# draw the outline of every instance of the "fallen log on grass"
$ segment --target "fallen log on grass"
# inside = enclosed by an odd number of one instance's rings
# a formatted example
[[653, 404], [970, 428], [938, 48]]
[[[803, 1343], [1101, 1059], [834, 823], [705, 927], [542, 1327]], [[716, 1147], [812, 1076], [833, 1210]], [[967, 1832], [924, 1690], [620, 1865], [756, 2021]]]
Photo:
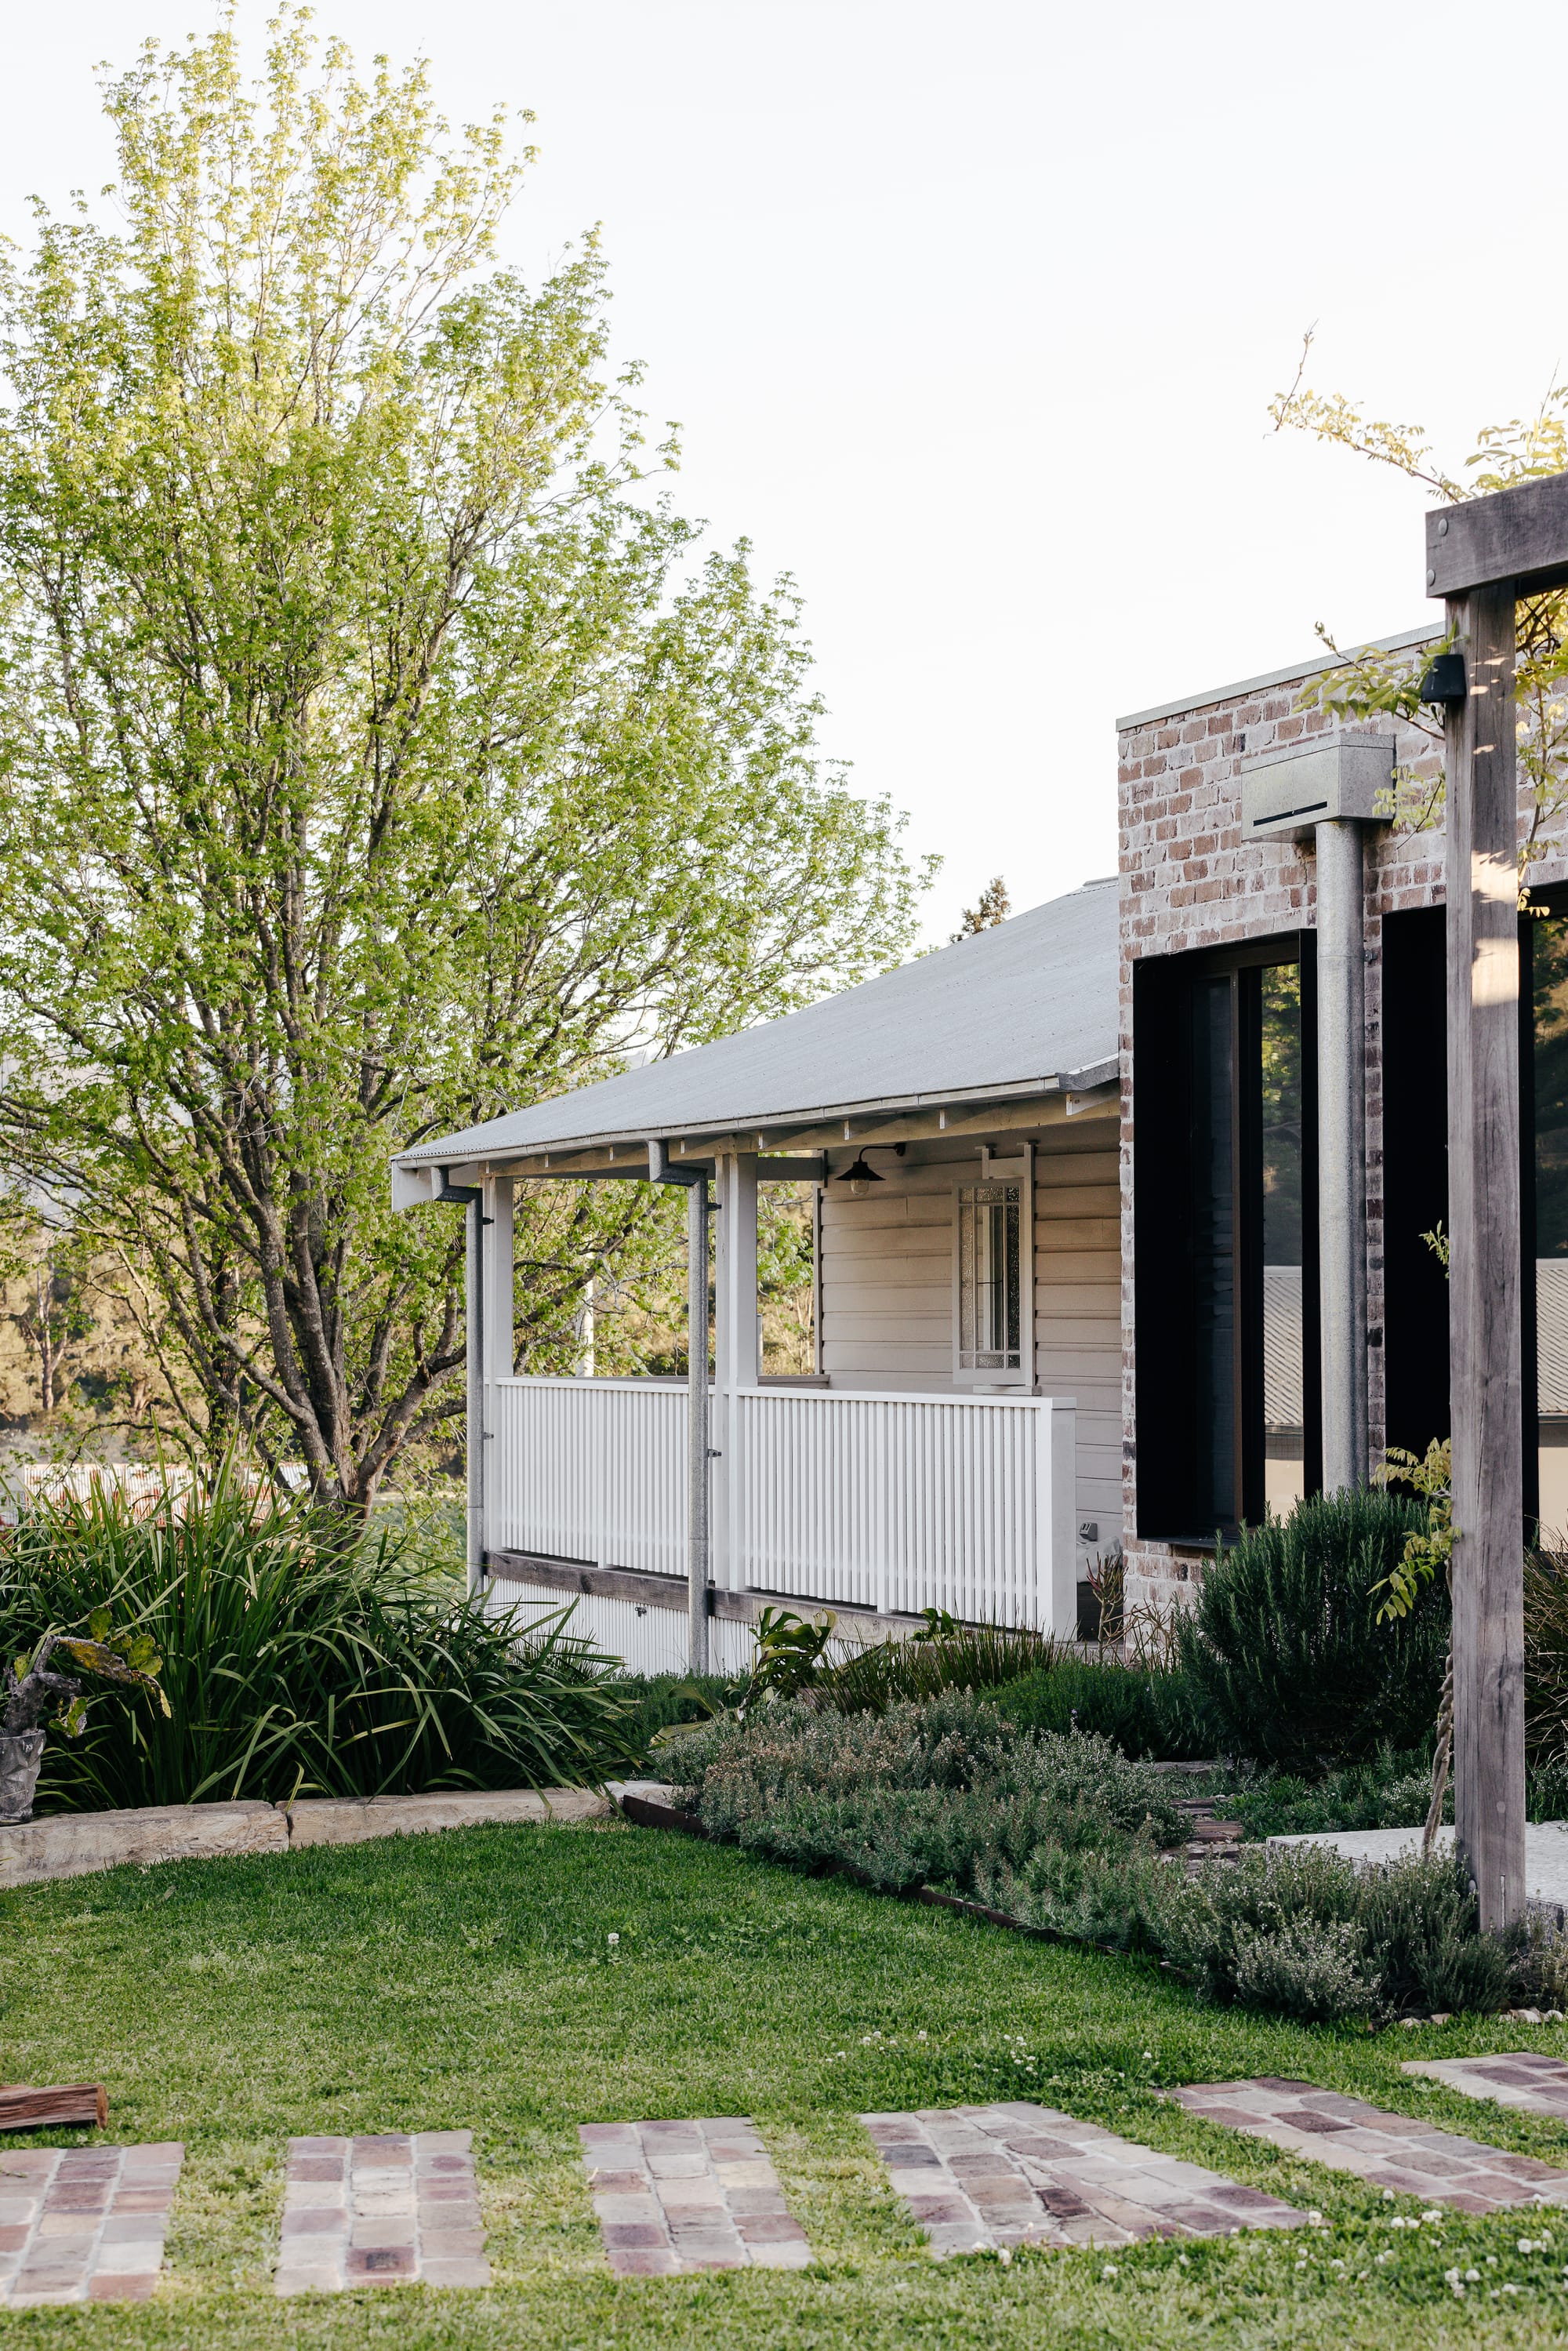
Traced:
[[107, 2095], [102, 2085], [85, 2084], [40, 2087], [22, 2085], [0, 2085], [0, 2130], [15, 2130], [42, 2126], [76, 2125], [89, 2127], [104, 2127], [107, 2123]]

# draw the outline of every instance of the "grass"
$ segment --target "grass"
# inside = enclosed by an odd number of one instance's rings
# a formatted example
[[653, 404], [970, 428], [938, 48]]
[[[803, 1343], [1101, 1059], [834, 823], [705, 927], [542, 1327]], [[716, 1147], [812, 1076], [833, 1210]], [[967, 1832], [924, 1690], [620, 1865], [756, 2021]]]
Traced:
[[[40, 2310], [5, 2322], [17, 2344], [227, 2351], [227, 2346], [615, 2346], [967, 2351], [967, 2346], [1385, 2346], [1540, 2344], [1568, 2339], [1568, 2213], [1393, 2231], [1390, 2216], [1420, 2209], [1161, 2105], [1158, 2086], [1263, 2071], [1311, 2077], [1522, 2152], [1562, 2158], [1563, 2130], [1402, 2076], [1401, 2058], [1528, 2045], [1556, 2049], [1563, 2034], [1493, 2022], [1369, 2038], [1204, 2009], [1147, 1965], [1049, 1945], [702, 1845], [618, 1825], [480, 1830], [273, 1858], [124, 1871], [0, 1896], [0, 2069], [9, 2080], [105, 2080], [114, 2139], [183, 2137], [188, 2152], [167, 2249], [172, 2269], [151, 2305]], [[933, 2263], [883, 2188], [856, 2113], [1021, 2095], [1053, 2103], [1321, 2210], [1324, 2229], [1199, 2244]], [[496, 2287], [463, 2296], [399, 2288], [279, 2304], [269, 2292], [287, 2134], [421, 2126], [473, 2126]], [[758, 2120], [820, 2262], [810, 2273], [615, 2283], [603, 2266], [574, 2136], [578, 2121], [749, 2112]], [[1454, 2265], [1483, 2272], [1459, 2304], [1442, 2277]], [[1545, 2257], [1516, 2252], [1545, 2226], [1555, 2244]]]

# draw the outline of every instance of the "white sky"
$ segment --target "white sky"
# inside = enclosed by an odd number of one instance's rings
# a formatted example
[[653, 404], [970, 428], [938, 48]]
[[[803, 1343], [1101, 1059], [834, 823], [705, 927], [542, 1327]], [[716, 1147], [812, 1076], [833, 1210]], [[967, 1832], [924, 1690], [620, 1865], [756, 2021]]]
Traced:
[[[1224, 0], [1127, 0], [1094, 10], [1005, 0], [321, 0], [318, 19], [361, 53], [429, 54], [444, 110], [468, 120], [500, 99], [534, 109], [540, 157], [511, 232], [510, 256], [535, 269], [590, 222], [605, 225], [621, 355], [643, 358], [651, 414], [681, 420], [687, 455], [675, 495], [723, 540], [747, 532], [763, 568], [796, 573], [830, 710], [824, 745], [910, 814], [909, 841], [946, 860], [927, 913], [936, 937], [998, 869], [1021, 908], [1114, 867], [1114, 715], [1308, 654], [1320, 617], [1347, 643], [1424, 619], [1420, 491], [1336, 452], [1270, 436], [1265, 403], [1293, 375], [1301, 329], [1317, 323], [1316, 381], [1363, 398], [1375, 414], [1426, 423], [1456, 464], [1476, 426], [1532, 407], [1568, 353], [1554, 284], [1562, 17], [1542, 0], [1509, 0], [1483, 19], [1447, 0], [1365, 0], [1352, 15]], [[144, 31], [172, 40], [214, 20], [194, 0], [74, 0], [52, 9], [8, 0], [0, 110], [0, 228], [26, 240], [26, 195], [100, 184], [112, 167], [91, 67], [127, 61]], [[240, 0], [240, 23], [259, 37], [270, 0]]]

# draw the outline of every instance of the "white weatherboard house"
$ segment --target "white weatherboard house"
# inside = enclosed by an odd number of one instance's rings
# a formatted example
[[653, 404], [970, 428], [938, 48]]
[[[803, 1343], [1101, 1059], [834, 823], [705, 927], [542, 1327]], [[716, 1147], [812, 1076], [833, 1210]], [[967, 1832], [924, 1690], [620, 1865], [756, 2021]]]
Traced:
[[[738, 1667], [760, 1607], [779, 1600], [904, 1620], [932, 1605], [962, 1618], [1074, 1630], [1083, 1565], [1122, 1535], [1117, 891], [1113, 881], [1085, 887], [796, 1014], [402, 1153], [392, 1165], [399, 1207], [466, 1198], [469, 1233], [469, 1550], [471, 1575], [497, 1579], [505, 1601], [580, 1594], [575, 1625], [643, 1671], [685, 1667], [693, 1495], [709, 1514], [707, 1625], [716, 1669]], [[652, 1172], [716, 1203], [716, 1308], [711, 1391], [664, 1378], [520, 1377], [514, 1372], [512, 1218], [516, 1186], [568, 1179], [647, 1180]], [[816, 1373], [802, 1379], [760, 1376], [756, 1269], [758, 1183], [808, 1178], [817, 1186]]]

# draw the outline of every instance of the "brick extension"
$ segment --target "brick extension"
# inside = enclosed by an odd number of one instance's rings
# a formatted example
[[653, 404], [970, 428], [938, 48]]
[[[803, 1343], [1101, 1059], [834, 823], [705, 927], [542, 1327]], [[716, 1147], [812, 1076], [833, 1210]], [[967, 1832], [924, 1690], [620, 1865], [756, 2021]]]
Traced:
[[748, 2266], [801, 2269], [812, 2259], [804, 2232], [789, 2215], [773, 2164], [748, 2118], [727, 2118], [580, 2126], [579, 2132], [609, 2264], [620, 2275], [664, 2275]]
[[1340, 2170], [1354, 2173], [1372, 2184], [1478, 2215], [1532, 2202], [1568, 2204], [1568, 2173], [1534, 2158], [1508, 2153], [1432, 2127], [1423, 2119], [1385, 2112], [1359, 2099], [1279, 2077], [1255, 2077], [1229, 2083], [1188, 2086], [1166, 2094], [1189, 2111]]
[[1533, 2051], [1496, 2055], [1404, 2063], [1402, 2070], [1408, 2074], [1428, 2077], [1469, 2095], [1560, 2119], [1568, 2119], [1568, 2063]]
[[1143, 2239], [1228, 2235], [1243, 2227], [1280, 2227], [1299, 2224], [1303, 2215], [1279, 2199], [1039, 2105], [1019, 2101], [909, 2114], [871, 2114], [861, 2117], [886, 2165], [891, 2184], [939, 2256], [1032, 2243], [1055, 2247], [1122, 2245]]
[[[1315, 925], [1315, 858], [1312, 842], [1243, 841], [1240, 829], [1239, 758], [1329, 728], [1322, 712], [1298, 708], [1303, 685], [1328, 664], [1305, 662], [1299, 675], [1217, 692], [1121, 729], [1119, 770], [1122, 1057], [1124, 1494], [1128, 1598], [1168, 1606], [1190, 1597], [1203, 1556], [1137, 1534], [1132, 1160], [1136, 1092], [1131, 1031], [1134, 967], [1146, 956], [1224, 946]], [[1445, 902], [1445, 835], [1374, 827], [1366, 841], [1366, 1116], [1368, 1250], [1369, 1403], [1375, 1454], [1384, 1434], [1383, 923], [1390, 914]], [[1439, 760], [1429, 739], [1402, 719], [1380, 718], [1371, 730], [1397, 737], [1399, 760], [1427, 780], [1435, 779]], [[1568, 857], [1560, 836], [1548, 843], [1530, 879], [1541, 885], [1568, 877]], [[1521, 838], [1534, 814], [1531, 780], [1521, 770], [1519, 780]]]
[[281, 2257], [274, 2285], [278, 2295], [373, 2285], [420, 2283], [441, 2287], [484, 2287], [491, 2283], [479, 2214], [469, 2131], [298, 2137], [288, 2142]]
[[45, 2304], [149, 2299], [162, 2266], [166, 2226], [184, 2149], [179, 2142], [122, 2147], [97, 2145], [68, 2149], [37, 2148], [0, 2150], [0, 2304], [14, 2309]]

